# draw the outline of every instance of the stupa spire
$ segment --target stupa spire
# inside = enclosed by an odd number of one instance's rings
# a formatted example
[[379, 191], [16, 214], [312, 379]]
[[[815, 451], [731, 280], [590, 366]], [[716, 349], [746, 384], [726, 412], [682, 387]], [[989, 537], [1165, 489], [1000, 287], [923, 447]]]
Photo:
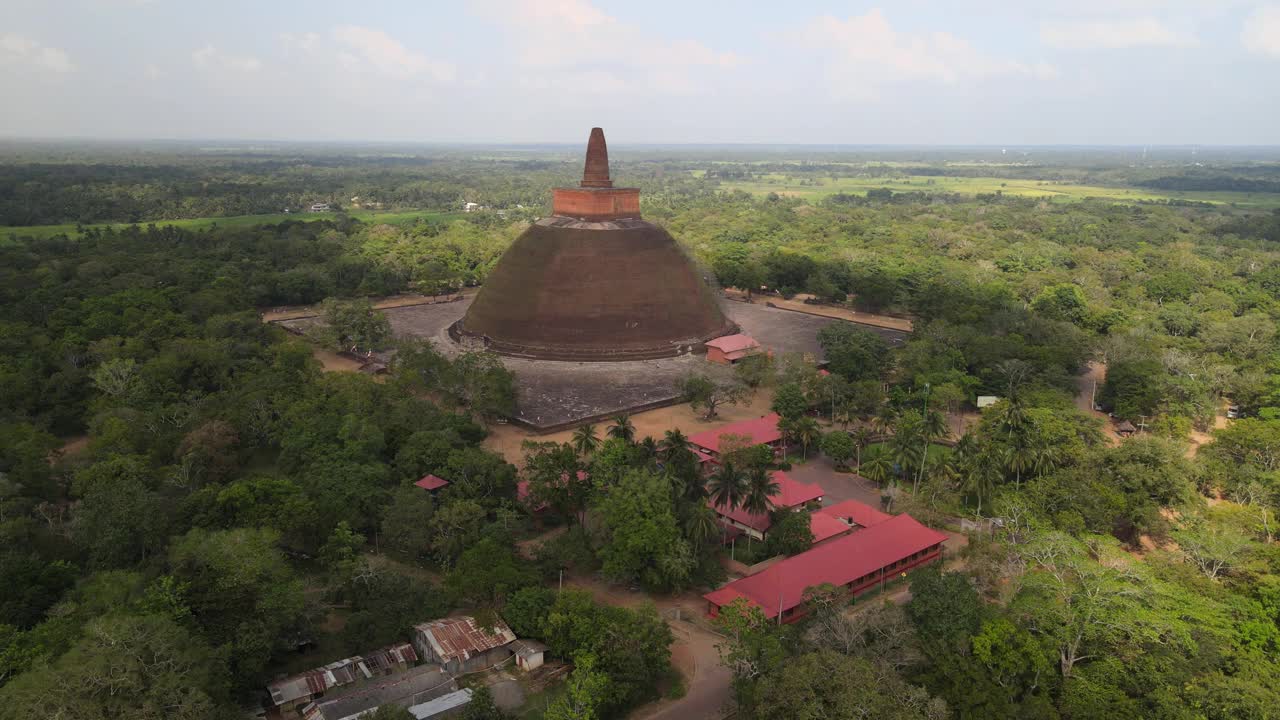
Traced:
[[583, 178], [579, 186], [586, 188], [609, 188], [614, 187], [610, 176], [607, 146], [602, 128], [594, 126], [590, 133], [587, 149]]

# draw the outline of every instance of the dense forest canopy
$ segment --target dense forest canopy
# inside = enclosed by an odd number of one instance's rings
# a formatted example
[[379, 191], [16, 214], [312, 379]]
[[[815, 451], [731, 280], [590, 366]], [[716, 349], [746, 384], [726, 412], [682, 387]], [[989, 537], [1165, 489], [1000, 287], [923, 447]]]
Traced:
[[[0, 222], [13, 226], [137, 220], [138, 225], [29, 238], [18, 228], [0, 246], [0, 534], [0, 717], [233, 717], [273, 677], [404, 638], [410, 624], [458, 610], [500, 614], [521, 636], [539, 638], [575, 669], [546, 717], [618, 717], [673, 684], [669, 628], [654, 607], [616, 608], [548, 584], [565, 568], [662, 596], [703, 591], [724, 579], [709, 496], [767, 497], [769, 458], [735, 454], [738, 470], [703, 479], [683, 434], [640, 439], [625, 416], [506, 458], [484, 447], [490, 423], [512, 403], [512, 377], [492, 355], [472, 352], [450, 360], [427, 343], [392, 340], [367, 298], [479, 285], [509, 244], [546, 205], [548, 188], [573, 181], [579, 162], [553, 149], [373, 149], [199, 152], [167, 144], [150, 148], [5, 146], [0, 167]], [[643, 188], [645, 217], [666, 226], [724, 287], [913, 318], [913, 336], [897, 351], [849, 325], [822, 332], [828, 376], [791, 356], [740, 365], [730, 386], [692, 377], [684, 386], [703, 413], [767, 387], [802, 460], [819, 452], [882, 484], [898, 509], [929, 521], [999, 518], [943, 571], [913, 576], [911, 602], [850, 615], [829, 588], [811, 588], [812, 618], [783, 628], [745, 607], [726, 614], [724, 657], [741, 717], [1267, 718], [1280, 704], [1280, 561], [1274, 541], [1280, 473], [1280, 212], [1093, 199], [1069, 203], [991, 193], [874, 190], [812, 199], [731, 189], [733, 179], [780, 171], [811, 178], [896, 173], [1037, 178], [1200, 190], [1273, 191], [1278, 175], [1266, 154], [1201, 151], [1194, 166], [1175, 149], [1152, 149], [1148, 165], [1130, 168], [1140, 151], [1062, 150], [997, 168], [999, 151], [648, 149], [620, 152], [614, 175]], [[387, 379], [321, 371], [310, 344], [261, 321], [262, 309], [322, 302], [323, 311], [400, 350]], [[152, 220], [269, 212], [358, 196], [390, 207], [457, 210], [463, 201], [486, 206], [478, 213], [400, 224], [361, 221], [342, 213], [256, 226], [186, 230]], [[515, 545], [535, 532], [517, 481], [565, 532], [523, 560]], [[1086, 390], [1104, 410], [1145, 430], [1125, 442], [1075, 401]], [[783, 532], [746, 553], [800, 553], [813, 537], [779, 519]], [[939, 422], [987, 394], [1001, 399], [962, 433]], [[434, 497], [411, 484], [428, 472], [454, 481]], [[1087, 391], [1080, 374], [1093, 362], [1105, 366], [1105, 380]], [[922, 448], [951, 432], [956, 446], [940, 456]]]

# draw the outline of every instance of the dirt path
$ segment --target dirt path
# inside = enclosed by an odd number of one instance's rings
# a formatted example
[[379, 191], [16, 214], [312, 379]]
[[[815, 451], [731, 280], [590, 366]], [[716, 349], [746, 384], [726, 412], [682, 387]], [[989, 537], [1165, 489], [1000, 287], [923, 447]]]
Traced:
[[[650, 436], [660, 441], [666, 430], [677, 428], [688, 435], [742, 420], [758, 417], [769, 413], [773, 398], [773, 389], [761, 389], [745, 404], [734, 406], [722, 406], [718, 411], [718, 417], [711, 421], [704, 420], [699, 413], [693, 412], [687, 403], [633, 414], [631, 418], [638, 439]], [[483, 443], [484, 447], [501, 454], [510, 462], [518, 466], [522, 466], [523, 454], [520, 446], [525, 439], [541, 442], [567, 442], [572, 438], [573, 430], [537, 435], [522, 427], [512, 424], [490, 426], [490, 434]], [[611, 421], [606, 420], [595, 423], [597, 437], [603, 440]]]
[[681, 617], [690, 617], [702, 611], [704, 601], [692, 595], [681, 595], [670, 597], [651, 597], [643, 593], [587, 577], [564, 577], [564, 587], [590, 592], [597, 602], [624, 607], [635, 607], [647, 602], [653, 602], [666, 618], [673, 635], [672, 663], [685, 679], [686, 691], [684, 697], [674, 700], [661, 699], [635, 709], [630, 716], [634, 720], [718, 720], [726, 715], [725, 711], [730, 695], [731, 672], [721, 665], [717, 645], [722, 641], [722, 637], [692, 622], [673, 618], [678, 607]]
[[[779, 308], [815, 315], [843, 319], [862, 324], [909, 332], [913, 330], [912, 321], [908, 319], [855, 311], [851, 309], [825, 305], [813, 305], [804, 303], [804, 299], [813, 297], [811, 295], [799, 294], [789, 301], [778, 296], [753, 295], [751, 302], [758, 304], [770, 303]], [[725, 289], [725, 296], [738, 301], [746, 302], [746, 294], [737, 290]]]
[[[373, 305], [376, 309], [386, 309], [451, 301], [446, 298], [472, 295], [478, 292], [478, 288], [468, 288], [453, 296], [438, 296], [434, 297], [412, 293], [387, 297], [380, 299], [374, 300]], [[269, 322], [301, 318], [315, 315], [318, 311], [316, 306], [287, 306], [261, 312], [262, 321]]]
[[718, 720], [726, 716], [732, 673], [721, 664], [717, 646], [723, 639], [689, 622], [669, 621], [675, 640], [673, 644], [673, 657], [680, 654], [692, 667], [677, 666], [685, 677], [686, 691], [684, 697], [674, 700], [660, 700], [637, 709], [631, 716], [634, 720]]
[[1121, 440], [1115, 433], [1111, 418], [1104, 413], [1093, 409], [1097, 394], [1105, 381], [1106, 375], [1106, 364], [1096, 361], [1090, 361], [1087, 365], [1085, 371], [1076, 377], [1077, 392], [1075, 400], [1078, 410], [1087, 415], [1098, 418], [1103, 422], [1102, 434], [1110, 445], [1119, 445]]

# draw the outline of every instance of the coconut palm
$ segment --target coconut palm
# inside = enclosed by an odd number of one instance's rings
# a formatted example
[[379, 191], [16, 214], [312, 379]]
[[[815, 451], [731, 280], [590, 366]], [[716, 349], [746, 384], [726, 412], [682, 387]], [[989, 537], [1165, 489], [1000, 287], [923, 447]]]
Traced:
[[731, 512], [742, 504], [746, 489], [746, 480], [743, 474], [735, 467], [731, 461], [725, 461], [709, 479], [707, 487], [711, 500], [716, 507], [721, 508], [726, 512]]
[[892, 432], [898, 421], [898, 414], [890, 405], [886, 404], [880, 407], [871, 419], [872, 427], [882, 434], [886, 434]]
[[856, 463], [861, 466], [861, 451], [870, 444], [873, 436], [872, 431], [866, 427], [860, 427], [849, 433], [854, 443]]
[[807, 461], [807, 451], [809, 446], [818, 442], [821, 437], [821, 429], [816, 419], [810, 416], [806, 415], [798, 418], [793, 422], [792, 432], [796, 440], [802, 444], [803, 456]]
[[755, 467], [748, 473], [745, 483], [745, 492], [742, 499], [742, 508], [753, 515], [762, 515], [769, 512], [774, 508], [772, 498], [781, 492], [780, 486], [769, 469], [764, 467]]
[[1020, 488], [1022, 473], [1032, 468], [1036, 460], [1034, 448], [1023, 444], [1018, 444], [1007, 447], [1004, 453], [1004, 465], [1015, 474], [1015, 486]]
[[645, 436], [636, 446], [644, 451], [644, 455], [647, 463], [653, 462], [658, 458], [659, 452], [659, 446], [652, 436]]
[[616, 414], [612, 419], [612, 423], [607, 430], [607, 435], [612, 438], [622, 439], [629, 444], [633, 442], [635, 437], [635, 428], [628, 414], [624, 413]]
[[983, 500], [993, 494], [996, 483], [1002, 478], [1002, 461], [993, 451], [985, 451], [972, 456], [968, 460], [960, 470], [964, 490], [975, 495], [978, 499], [977, 512], [980, 516]]
[[593, 453], [599, 445], [600, 441], [596, 434], [596, 426], [593, 424], [585, 424], [575, 429], [572, 438], [572, 444], [579, 455], [585, 458]]
[[893, 430], [893, 434], [888, 445], [894, 461], [898, 468], [900, 473], [910, 476], [913, 470], [918, 467], [922, 460], [923, 441], [926, 439], [923, 432], [923, 424], [919, 413], [912, 411], [908, 411], [899, 416]]
[[922, 448], [920, 457], [921, 459], [918, 472], [913, 485], [913, 493], [917, 492], [924, 475], [929, 456], [928, 451], [930, 446], [935, 439], [944, 437], [949, 433], [944, 416], [936, 411], [929, 411], [923, 415], [919, 427]]
[[883, 487], [893, 476], [894, 463], [891, 457], [891, 453], [885, 450], [869, 453], [867, 461], [859, 466], [859, 474], [866, 478], [875, 482]]
[[683, 527], [686, 538], [697, 548], [706, 547], [718, 534], [720, 529], [714, 510], [702, 503], [686, 505], [688, 509], [683, 518]]
[[664, 436], [659, 446], [659, 458], [666, 464], [677, 464], [683, 458], [692, 454], [690, 441], [678, 428], [665, 431]]

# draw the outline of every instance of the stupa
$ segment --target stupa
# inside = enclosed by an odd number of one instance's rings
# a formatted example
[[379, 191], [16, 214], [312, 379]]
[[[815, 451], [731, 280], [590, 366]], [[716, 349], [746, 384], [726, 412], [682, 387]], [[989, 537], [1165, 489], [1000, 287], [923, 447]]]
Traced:
[[706, 341], [737, 330], [722, 312], [716, 294], [667, 230], [640, 219], [640, 189], [613, 187], [603, 129], [591, 129], [583, 177], [578, 187], [553, 190], [553, 216], [537, 220], [518, 238], [494, 267], [462, 320], [449, 329], [455, 340], [479, 343], [500, 354], [551, 360], [614, 361], [660, 358], [705, 350]]

